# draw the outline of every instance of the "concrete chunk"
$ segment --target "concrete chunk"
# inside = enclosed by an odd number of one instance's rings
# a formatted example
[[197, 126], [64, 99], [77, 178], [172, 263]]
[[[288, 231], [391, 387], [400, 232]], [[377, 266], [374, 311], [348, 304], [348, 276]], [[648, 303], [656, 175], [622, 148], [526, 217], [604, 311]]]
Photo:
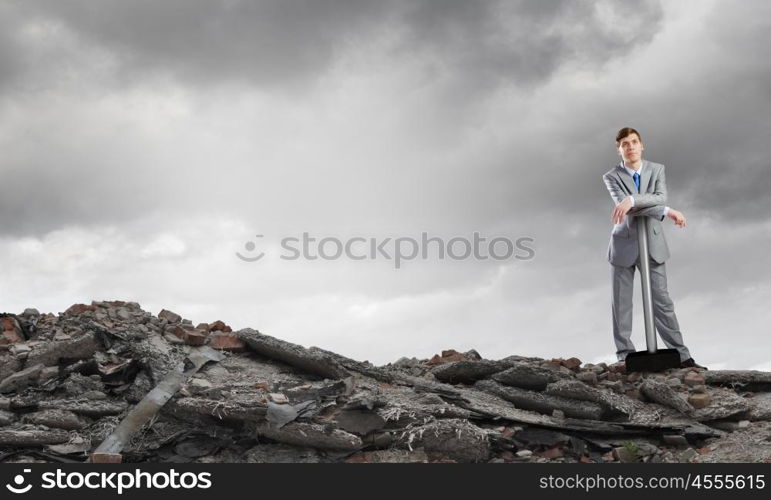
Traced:
[[671, 387], [665, 383], [649, 378], [644, 380], [640, 387], [641, 392], [650, 399], [658, 403], [676, 410], [685, 414], [690, 414], [694, 409], [686, 400]]
[[476, 381], [506, 369], [508, 365], [499, 361], [483, 360], [476, 361], [466, 360], [452, 362], [438, 365], [431, 370], [436, 379], [446, 383], [457, 384], [457, 383], [472, 384]]
[[491, 377], [495, 381], [505, 385], [526, 389], [540, 391], [545, 389], [549, 383], [551, 383], [570, 377], [561, 372], [528, 363], [516, 363], [504, 371], [496, 374]]
[[527, 390], [516, 387], [508, 387], [491, 380], [483, 380], [476, 383], [473, 387], [500, 397], [512, 403], [518, 408], [534, 411], [547, 415], [551, 415], [555, 409], [561, 411], [567, 416], [575, 418], [600, 420], [603, 410], [599, 404], [592, 402], [574, 400]]
[[23, 389], [31, 385], [35, 385], [39, 378], [40, 374], [44, 367], [44, 364], [37, 364], [13, 374], [5, 378], [0, 384], [0, 393], [4, 393], [22, 390]]
[[27, 365], [41, 363], [47, 366], [53, 366], [57, 364], [62, 360], [77, 360], [89, 358], [95, 354], [100, 347], [93, 333], [88, 333], [70, 340], [56, 341], [51, 341], [35, 345], [33, 349], [29, 354], [27, 360]]
[[342, 367], [338, 362], [320, 350], [308, 349], [302, 346], [264, 335], [255, 330], [246, 328], [237, 332], [238, 337], [244, 341], [254, 351], [269, 358], [278, 360], [306, 371], [329, 379], [341, 379], [350, 376], [349, 372]]

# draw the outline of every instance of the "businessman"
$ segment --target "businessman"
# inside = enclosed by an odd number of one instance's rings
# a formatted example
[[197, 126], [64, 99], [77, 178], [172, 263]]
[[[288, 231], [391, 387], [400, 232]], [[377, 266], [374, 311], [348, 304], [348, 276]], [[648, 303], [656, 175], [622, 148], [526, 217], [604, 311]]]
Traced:
[[613, 332], [618, 360], [623, 361], [629, 353], [636, 352], [631, 340], [632, 330], [633, 291], [635, 267], [640, 268], [640, 258], [638, 246], [637, 223], [641, 217], [649, 217], [648, 230], [652, 302], [655, 328], [667, 346], [678, 351], [682, 367], [706, 368], [696, 364], [684, 343], [672, 301], [668, 293], [665, 262], [670, 254], [663, 231], [662, 220], [669, 218], [680, 228], [686, 227], [686, 219], [682, 213], [665, 205], [667, 197], [664, 166], [641, 158], [644, 147], [640, 134], [634, 128], [624, 127], [616, 135], [616, 146], [622, 162], [605, 174], [603, 180], [615, 205], [611, 218], [614, 224], [608, 249], [608, 257], [612, 272], [612, 312]]

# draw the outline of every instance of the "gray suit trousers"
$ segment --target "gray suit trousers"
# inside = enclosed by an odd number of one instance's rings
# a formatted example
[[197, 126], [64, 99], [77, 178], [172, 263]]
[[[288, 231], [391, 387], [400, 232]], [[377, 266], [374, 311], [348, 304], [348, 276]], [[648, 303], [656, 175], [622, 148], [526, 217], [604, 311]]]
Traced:
[[[631, 339], [632, 331], [633, 291], [635, 267], [640, 268], [639, 256], [634, 265], [628, 267], [612, 265], [612, 314], [614, 339], [617, 349], [617, 356], [619, 360], [624, 360], [629, 353], [636, 351]], [[651, 288], [655, 329], [669, 349], [677, 349], [682, 361], [692, 357], [684, 343], [672, 301], [667, 290], [666, 264], [656, 262], [650, 258]]]

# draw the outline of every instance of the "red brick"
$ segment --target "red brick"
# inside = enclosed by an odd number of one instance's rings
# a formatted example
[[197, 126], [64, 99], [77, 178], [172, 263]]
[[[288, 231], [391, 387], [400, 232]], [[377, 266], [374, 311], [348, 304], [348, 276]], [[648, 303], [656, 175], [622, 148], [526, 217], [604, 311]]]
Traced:
[[465, 355], [454, 350], [450, 349], [451, 350], [443, 350], [440, 356], [435, 354], [427, 363], [427, 365], [433, 366], [467, 359]]
[[118, 453], [93, 453], [90, 458], [90, 463], [122, 463], [122, 455]]
[[211, 348], [234, 352], [244, 352], [247, 348], [245, 342], [238, 338], [237, 335], [231, 332], [214, 331], [209, 337], [209, 344]]
[[209, 325], [209, 330], [211, 331], [232, 332], [232, 328], [223, 322], [219, 320], [217, 320]]
[[693, 371], [688, 371], [683, 380], [687, 386], [692, 387], [705, 384], [705, 377], [697, 372]]
[[209, 333], [204, 330], [199, 330], [195, 329], [189, 330], [179, 326], [174, 329], [174, 335], [184, 341], [185, 344], [193, 346], [200, 346], [205, 344]]
[[549, 448], [543, 451], [538, 453], [538, 455], [544, 458], [551, 459], [559, 458], [564, 456], [564, 452], [561, 446], [558, 445], [551, 448]]
[[74, 315], [79, 315], [85, 312], [90, 311], [95, 311], [97, 306], [82, 304], [74, 304], [68, 308], [65, 312], [65, 314]]
[[0, 318], [0, 345], [4, 345], [16, 343], [25, 341], [20, 326], [14, 317], [7, 316]]
[[171, 311], [169, 311], [164, 309], [158, 313], [158, 319], [166, 319], [170, 323], [178, 323], [183, 319], [179, 315]]

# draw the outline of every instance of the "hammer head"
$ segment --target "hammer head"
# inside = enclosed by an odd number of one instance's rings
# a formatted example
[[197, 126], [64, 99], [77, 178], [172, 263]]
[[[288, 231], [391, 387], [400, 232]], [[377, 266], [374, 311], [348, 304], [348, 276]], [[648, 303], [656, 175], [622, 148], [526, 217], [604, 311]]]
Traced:
[[653, 353], [646, 351], [639, 351], [628, 355], [625, 361], [627, 373], [634, 372], [658, 372], [670, 369], [679, 368], [681, 364], [680, 355], [676, 349], [663, 349]]

